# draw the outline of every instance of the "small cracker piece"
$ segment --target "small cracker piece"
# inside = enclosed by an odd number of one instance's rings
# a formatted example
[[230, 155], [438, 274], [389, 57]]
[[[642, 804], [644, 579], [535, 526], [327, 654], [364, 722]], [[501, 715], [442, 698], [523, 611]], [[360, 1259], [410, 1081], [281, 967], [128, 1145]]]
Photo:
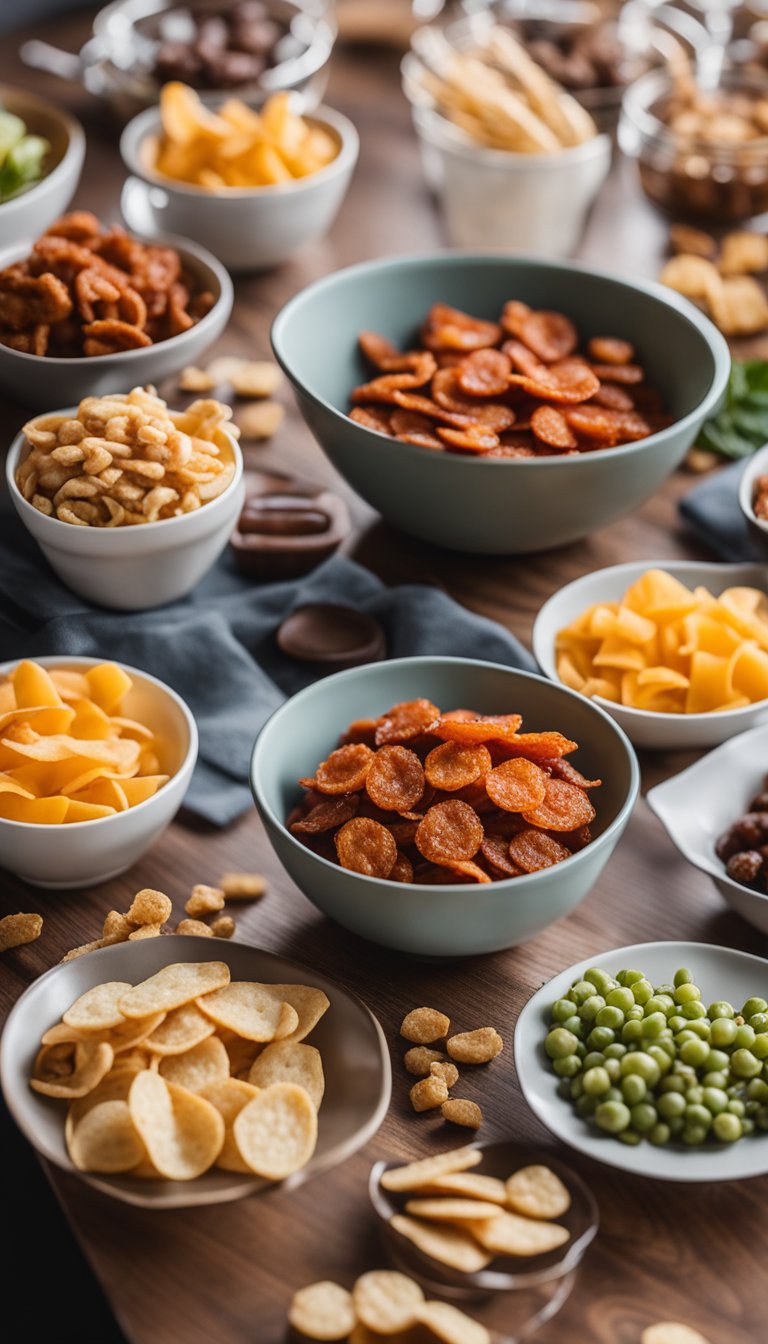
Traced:
[[431, 1049], [425, 1046], [415, 1046], [407, 1051], [404, 1056], [405, 1067], [408, 1072], [417, 1076], [426, 1076], [431, 1073], [433, 1064], [442, 1064], [447, 1058], [442, 1051]]
[[552, 1219], [562, 1217], [570, 1207], [571, 1197], [567, 1188], [557, 1175], [544, 1165], [535, 1164], [520, 1169], [506, 1180], [506, 1195], [509, 1208], [519, 1214], [536, 1219]]
[[170, 918], [172, 911], [172, 904], [168, 896], [161, 892], [149, 888], [138, 891], [125, 917], [135, 925], [141, 925], [166, 922]]
[[240, 1112], [234, 1121], [233, 1134], [239, 1152], [252, 1171], [268, 1179], [280, 1181], [305, 1166], [314, 1153], [317, 1137], [317, 1113], [305, 1088], [281, 1081], [261, 1090]]
[[[33, 1076], [29, 1084], [36, 1091], [51, 1097], [78, 1098], [86, 1095], [96, 1087], [109, 1072], [114, 1061], [114, 1053], [110, 1044], [94, 1041], [78, 1042], [75, 1047], [74, 1066], [71, 1072], [54, 1076], [49, 1072], [46, 1076]], [[35, 1074], [42, 1073], [46, 1066], [42, 1050], [35, 1061]], [[58, 1047], [44, 1047], [44, 1051], [56, 1051]]]
[[447, 1036], [450, 1026], [450, 1018], [437, 1010], [427, 1007], [419, 1007], [408, 1013], [401, 1024], [400, 1033], [406, 1039], [417, 1044], [428, 1045]]
[[68, 1151], [75, 1167], [79, 1170], [108, 1174], [126, 1172], [137, 1166], [145, 1155], [144, 1145], [133, 1123], [127, 1101], [122, 1098], [102, 1102], [89, 1109], [77, 1125], [72, 1128], [67, 1140]]
[[278, 365], [271, 361], [244, 361], [236, 368], [232, 368], [229, 380], [234, 391], [238, 397], [249, 398], [265, 398], [271, 396], [281, 384], [283, 379], [282, 373]]
[[180, 390], [189, 392], [202, 393], [213, 391], [216, 386], [216, 382], [209, 371], [193, 366], [186, 366], [180, 372], [178, 384]]
[[306, 1338], [318, 1341], [339, 1341], [347, 1339], [356, 1325], [356, 1315], [352, 1295], [343, 1287], [331, 1281], [320, 1281], [299, 1289], [294, 1295], [289, 1309], [288, 1318], [291, 1327]]
[[354, 1284], [352, 1296], [357, 1319], [367, 1328], [379, 1335], [390, 1336], [397, 1332], [409, 1329], [416, 1321], [415, 1310], [424, 1300], [423, 1290], [414, 1280], [397, 1271], [389, 1270], [374, 1270], [360, 1276]]
[[436, 1178], [426, 1184], [420, 1189], [419, 1194], [430, 1195], [448, 1195], [470, 1199], [475, 1199], [493, 1203], [503, 1206], [507, 1204], [507, 1193], [505, 1183], [497, 1178], [479, 1174], [470, 1171], [451, 1174]]
[[382, 1174], [380, 1183], [383, 1188], [394, 1192], [417, 1191], [430, 1181], [449, 1174], [458, 1173], [476, 1166], [483, 1160], [481, 1150], [471, 1146], [465, 1146], [438, 1154], [404, 1165], [388, 1169]]
[[430, 1075], [414, 1084], [410, 1089], [409, 1095], [412, 1107], [418, 1113], [441, 1106], [448, 1098], [448, 1089], [443, 1079]]
[[441, 1112], [444, 1119], [452, 1123], [475, 1130], [479, 1128], [482, 1123], [483, 1115], [481, 1108], [478, 1104], [468, 1099], [449, 1098], [441, 1105]]
[[448, 1089], [454, 1086], [459, 1078], [459, 1071], [455, 1064], [449, 1061], [438, 1061], [430, 1063], [430, 1075], [442, 1079]]
[[219, 916], [210, 923], [210, 932], [214, 937], [227, 939], [233, 937], [236, 930], [236, 922], [231, 916], [223, 914]]
[[491, 1336], [486, 1327], [468, 1316], [453, 1305], [440, 1301], [427, 1301], [416, 1311], [416, 1319], [422, 1324], [426, 1325], [433, 1335], [443, 1344], [491, 1344]]
[[230, 971], [226, 963], [218, 961], [208, 961], [199, 963], [180, 963], [168, 965], [126, 993], [118, 1006], [126, 1017], [134, 1018], [143, 1017], [158, 1011], [169, 1011], [195, 999], [218, 990], [230, 983]]
[[560, 1224], [522, 1217], [514, 1213], [502, 1212], [500, 1217], [492, 1219], [483, 1219], [469, 1225], [469, 1229], [481, 1246], [495, 1255], [505, 1255], [525, 1257], [548, 1253], [570, 1240], [570, 1232]]
[[503, 1216], [504, 1210], [500, 1205], [471, 1198], [465, 1199], [458, 1197], [442, 1197], [430, 1198], [426, 1197], [408, 1200], [405, 1206], [406, 1213], [415, 1217], [425, 1218], [434, 1221], [453, 1223], [458, 1222], [473, 1222], [478, 1219], [489, 1219]]
[[212, 928], [203, 921], [192, 918], [184, 918], [178, 922], [175, 929], [175, 933], [180, 935], [210, 937], [214, 936]]
[[254, 1062], [249, 1073], [248, 1082], [257, 1087], [266, 1087], [275, 1082], [288, 1081], [304, 1087], [317, 1110], [321, 1106], [325, 1088], [325, 1081], [320, 1052], [314, 1047], [291, 1040], [274, 1042], [266, 1046]]
[[462, 1229], [448, 1224], [438, 1224], [404, 1215], [396, 1214], [390, 1220], [389, 1226], [400, 1235], [412, 1242], [421, 1252], [434, 1260], [465, 1273], [475, 1273], [489, 1265], [493, 1257], [479, 1245], [475, 1239]]
[[126, 1021], [118, 1007], [119, 999], [133, 986], [128, 982], [106, 982], [91, 988], [78, 998], [62, 1016], [62, 1021], [66, 1026], [84, 1031], [105, 1031]]
[[41, 935], [43, 924], [43, 918], [37, 913], [18, 913], [8, 915], [0, 919], [0, 952], [30, 943]]
[[266, 892], [267, 888], [267, 879], [262, 875], [257, 873], [241, 872], [225, 872], [220, 878], [217, 885], [223, 891], [227, 901], [260, 899]]
[[191, 1180], [213, 1165], [222, 1147], [225, 1129], [224, 1121], [219, 1111], [203, 1098], [162, 1078], [158, 1072], [146, 1069], [136, 1074], [128, 1096], [128, 1104], [133, 1122], [143, 1141], [152, 1164], [163, 1177], [174, 1180]]
[[461, 1063], [474, 1064], [487, 1063], [498, 1055], [503, 1049], [503, 1039], [493, 1027], [482, 1027], [469, 1032], [457, 1034], [447, 1040], [446, 1049], [451, 1058]]
[[266, 400], [248, 406], [239, 412], [236, 421], [244, 440], [262, 440], [272, 437], [277, 431], [282, 423], [285, 413], [283, 406], [276, 401]]
[[194, 919], [206, 914], [219, 912], [223, 909], [225, 901], [225, 893], [221, 888], [209, 886], [204, 884], [196, 884], [193, 888], [184, 908], [186, 913]]
[[700, 1332], [685, 1324], [675, 1322], [658, 1322], [644, 1329], [641, 1336], [641, 1344], [711, 1344]]
[[209, 1084], [200, 1090], [199, 1095], [216, 1107], [221, 1114], [225, 1124], [225, 1133], [224, 1142], [215, 1164], [222, 1169], [244, 1174], [249, 1173], [250, 1169], [241, 1157], [234, 1139], [233, 1128], [234, 1120], [246, 1104], [258, 1094], [258, 1089], [243, 1080], [228, 1077]]

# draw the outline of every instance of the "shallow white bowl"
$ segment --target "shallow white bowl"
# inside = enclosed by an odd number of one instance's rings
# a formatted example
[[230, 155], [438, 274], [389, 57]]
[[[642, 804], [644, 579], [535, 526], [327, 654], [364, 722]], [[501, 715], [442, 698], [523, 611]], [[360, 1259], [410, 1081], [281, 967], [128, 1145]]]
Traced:
[[768, 896], [741, 885], [729, 877], [715, 850], [716, 841], [747, 809], [750, 799], [761, 790], [768, 765], [768, 722], [734, 737], [681, 772], [653, 788], [646, 794], [646, 801], [661, 822], [673, 843], [688, 862], [711, 877], [726, 902], [757, 929], [768, 936]]
[[753, 500], [757, 479], [761, 476], [768, 474], [768, 445], [765, 445], [748, 460], [740, 479], [738, 497], [741, 511], [746, 521], [751, 540], [764, 557], [768, 560], [768, 521], [759, 518], [754, 514]]
[[[632, 583], [651, 568], [663, 569], [690, 588], [703, 585], [716, 595], [731, 586], [751, 586], [768, 592], [768, 578], [764, 567], [756, 564], [727, 564], [656, 560], [614, 566], [587, 574], [560, 589], [544, 604], [535, 620], [532, 635], [533, 652], [543, 672], [553, 680], [559, 682], [556, 668], [555, 641], [557, 634], [593, 603], [618, 600]], [[768, 699], [735, 710], [705, 714], [682, 714], [655, 712], [622, 706], [598, 696], [595, 701], [619, 723], [635, 746], [661, 750], [695, 749], [714, 746], [768, 719]]]
[[0, 107], [24, 120], [28, 133], [44, 136], [52, 146], [46, 158], [45, 176], [18, 195], [0, 205], [0, 246], [8, 246], [26, 238], [39, 235], [67, 208], [77, 187], [85, 155], [85, 135], [78, 121], [62, 109], [26, 91], [0, 84]]
[[593, 1159], [636, 1175], [679, 1182], [736, 1180], [768, 1173], [768, 1134], [751, 1135], [731, 1145], [712, 1143], [696, 1148], [674, 1143], [658, 1148], [645, 1141], [630, 1148], [579, 1117], [570, 1102], [557, 1095], [559, 1080], [545, 1054], [543, 1043], [548, 1028], [550, 1005], [592, 966], [613, 974], [625, 967], [641, 969], [655, 985], [670, 982], [676, 969], [685, 966], [690, 970], [705, 1003], [725, 998], [738, 1008], [750, 995], [768, 996], [768, 963], [763, 958], [714, 945], [686, 942], [650, 942], [601, 953], [577, 963], [548, 981], [528, 1002], [518, 1017], [514, 1037], [515, 1063], [521, 1090], [532, 1111], [558, 1138]]
[[336, 982], [315, 971], [243, 943], [179, 935], [114, 945], [53, 968], [34, 982], [19, 999], [8, 1018], [0, 1044], [0, 1081], [7, 1105], [24, 1136], [43, 1157], [92, 1186], [126, 1203], [156, 1210], [223, 1203], [276, 1189], [275, 1183], [253, 1175], [233, 1173], [215, 1168], [188, 1182], [135, 1179], [125, 1175], [90, 1175], [74, 1169], [64, 1141], [65, 1104], [32, 1091], [28, 1082], [41, 1035], [85, 990], [108, 980], [138, 983], [170, 963], [220, 960], [227, 963], [233, 980], [281, 983], [305, 983], [324, 990], [331, 1005], [308, 1039], [322, 1054], [327, 1087], [319, 1113], [317, 1150], [308, 1164], [279, 1185], [289, 1191], [351, 1157], [375, 1134], [385, 1117], [391, 1097], [391, 1069], [387, 1046], [380, 1024], [360, 1000]]
[[[78, 595], [102, 606], [122, 610], [143, 610], [167, 604], [187, 594], [211, 567], [227, 543], [242, 508], [245, 495], [242, 452], [236, 439], [228, 434], [236, 472], [226, 491], [194, 512], [168, 519], [131, 526], [110, 528], [80, 527], [43, 514], [24, 499], [16, 483], [15, 472], [28, 453], [27, 441], [21, 432], [14, 440], [6, 458], [6, 478], [14, 508], [60, 578]], [[73, 407], [62, 413], [74, 414]]]
[[[153, 240], [175, 248], [182, 260], [184, 268], [194, 275], [200, 291], [211, 290], [216, 301], [208, 313], [190, 329], [166, 340], [144, 347], [103, 356], [68, 358], [55, 358], [24, 353], [0, 344], [0, 390], [14, 400], [39, 412], [53, 409], [91, 395], [102, 395], [109, 392], [127, 392], [136, 385], [158, 384], [187, 365], [196, 363], [203, 351], [221, 335], [229, 319], [233, 302], [233, 286], [227, 271], [212, 254], [183, 238], [165, 237]], [[42, 230], [33, 224], [24, 243], [18, 242], [0, 252], [0, 270], [28, 256], [34, 240]], [[0, 227], [0, 243], [5, 240]]]
[[133, 177], [126, 182], [120, 206], [128, 225], [154, 234], [183, 233], [212, 251], [229, 269], [242, 272], [268, 268], [284, 261], [301, 246], [324, 235], [332, 225], [347, 190], [358, 157], [359, 141], [356, 129], [346, 116], [324, 106], [306, 120], [327, 130], [338, 144], [338, 156], [320, 171], [288, 183], [253, 188], [209, 190], [172, 180], [154, 171], [152, 154], [162, 127], [157, 106], [137, 115], [122, 132], [120, 147], [124, 163]]
[[[171, 688], [149, 674], [124, 664], [119, 664], [134, 683], [124, 702], [125, 715], [147, 725], [156, 737], [162, 772], [172, 776], [156, 794], [126, 811], [91, 821], [50, 825], [18, 822], [0, 818], [0, 864], [24, 880], [41, 887], [60, 889], [86, 887], [112, 879], [135, 863], [168, 826], [183, 801], [197, 758], [198, 734], [194, 717], [182, 698]], [[100, 664], [104, 658], [47, 655], [35, 658], [43, 667], [80, 670]], [[8, 675], [17, 665], [17, 660], [0, 665], [0, 678]]]

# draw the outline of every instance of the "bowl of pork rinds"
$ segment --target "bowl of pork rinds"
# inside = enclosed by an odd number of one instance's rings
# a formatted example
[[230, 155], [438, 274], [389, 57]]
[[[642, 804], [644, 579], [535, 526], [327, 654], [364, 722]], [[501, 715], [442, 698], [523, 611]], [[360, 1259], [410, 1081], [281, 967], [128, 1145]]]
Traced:
[[456, 550], [500, 555], [540, 551], [581, 539], [642, 505], [682, 460], [705, 418], [716, 410], [726, 386], [731, 360], [724, 337], [691, 304], [657, 285], [602, 274], [575, 264], [504, 255], [449, 253], [369, 262], [334, 273], [303, 290], [279, 312], [272, 329], [273, 350], [295, 389], [302, 414], [336, 469], [386, 521], [421, 539]]
[[417, 955], [452, 957], [495, 951], [531, 938], [579, 904], [595, 883], [626, 826], [638, 792], [639, 770], [629, 741], [608, 714], [580, 695], [535, 675], [479, 661], [444, 657], [412, 657], [359, 667], [326, 677], [292, 697], [273, 715], [257, 739], [251, 766], [252, 790], [271, 843], [296, 885], [319, 910], [350, 930], [384, 946]]
[[72, 591], [98, 605], [123, 610], [141, 610], [166, 604], [187, 594], [211, 567], [227, 543], [244, 502], [243, 461], [229, 407], [211, 399], [197, 399], [183, 412], [172, 411], [153, 389], [139, 387], [126, 394], [83, 397], [78, 407], [34, 417], [13, 441], [6, 460], [6, 479], [15, 509], [56, 573]]
[[41, 237], [12, 245], [0, 252], [0, 389], [24, 404], [45, 410], [108, 391], [124, 392], [137, 385], [155, 384], [190, 364], [222, 333], [232, 309], [233, 287], [226, 269], [213, 255], [185, 239], [165, 238], [149, 242], [101, 222], [89, 211], [74, 211], [54, 222]]

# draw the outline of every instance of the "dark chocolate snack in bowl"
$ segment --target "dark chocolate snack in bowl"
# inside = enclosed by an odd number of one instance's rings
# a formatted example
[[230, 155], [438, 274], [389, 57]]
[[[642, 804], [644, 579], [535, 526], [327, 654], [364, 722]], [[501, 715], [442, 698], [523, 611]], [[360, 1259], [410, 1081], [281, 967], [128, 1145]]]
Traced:
[[297, 578], [309, 572], [333, 554], [349, 533], [350, 521], [345, 503], [339, 496], [312, 483], [276, 473], [246, 471], [246, 500], [230, 544], [235, 563], [242, 573], [254, 579], [271, 581]]
[[718, 858], [724, 863], [727, 875], [734, 881], [753, 890], [764, 892], [768, 891], [768, 774], [764, 780], [763, 788], [751, 799], [748, 810], [731, 824], [717, 841], [715, 848]]

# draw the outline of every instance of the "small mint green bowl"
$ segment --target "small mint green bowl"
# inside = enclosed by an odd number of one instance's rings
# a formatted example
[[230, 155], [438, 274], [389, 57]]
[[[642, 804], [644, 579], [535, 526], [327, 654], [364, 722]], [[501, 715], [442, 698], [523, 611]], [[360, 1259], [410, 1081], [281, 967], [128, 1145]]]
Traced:
[[[273, 848], [296, 885], [317, 908], [343, 926], [372, 941], [403, 952], [422, 956], [457, 957], [497, 951], [531, 938], [579, 904], [593, 887], [628, 823], [639, 789], [639, 768], [630, 741], [607, 714], [589, 700], [539, 676], [476, 660], [426, 656], [372, 664], [327, 676], [292, 697], [270, 718], [257, 739], [251, 762], [251, 789]], [[312, 852], [286, 829], [285, 817], [301, 795], [298, 778], [310, 775], [334, 747], [350, 721], [381, 714], [398, 701], [426, 696], [443, 709], [469, 707], [481, 713], [520, 712], [525, 731], [557, 730], [581, 744], [570, 760], [588, 776], [604, 780], [593, 796], [598, 814], [591, 844], [559, 865], [531, 874], [490, 884], [406, 885], [349, 872]]]
[[[302, 291], [280, 311], [272, 327], [273, 352], [292, 383], [305, 421], [340, 474], [386, 521], [419, 538], [454, 550], [495, 554], [533, 553], [579, 540], [642, 505], [680, 463], [704, 421], [718, 409], [732, 363], [725, 339], [695, 307], [664, 286], [595, 272], [575, 264], [504, 255], [444, 252], [367, 263], [333, 273]], [[582, 342], [595, 334], [628, 338], [676, 423], [640, 442], [569, 457], [488, 460], [449, 452], [440, 453], [390, 438], [348, 419], [350, 391], [372, 375], [358, 353], [357, 336], [363, 328], [384, 334], [402, 348], [409, 348], [431, 304], [439, 300], [478, 316], [496, 319], [508, 298], [565, 313], [576, 323]]]

